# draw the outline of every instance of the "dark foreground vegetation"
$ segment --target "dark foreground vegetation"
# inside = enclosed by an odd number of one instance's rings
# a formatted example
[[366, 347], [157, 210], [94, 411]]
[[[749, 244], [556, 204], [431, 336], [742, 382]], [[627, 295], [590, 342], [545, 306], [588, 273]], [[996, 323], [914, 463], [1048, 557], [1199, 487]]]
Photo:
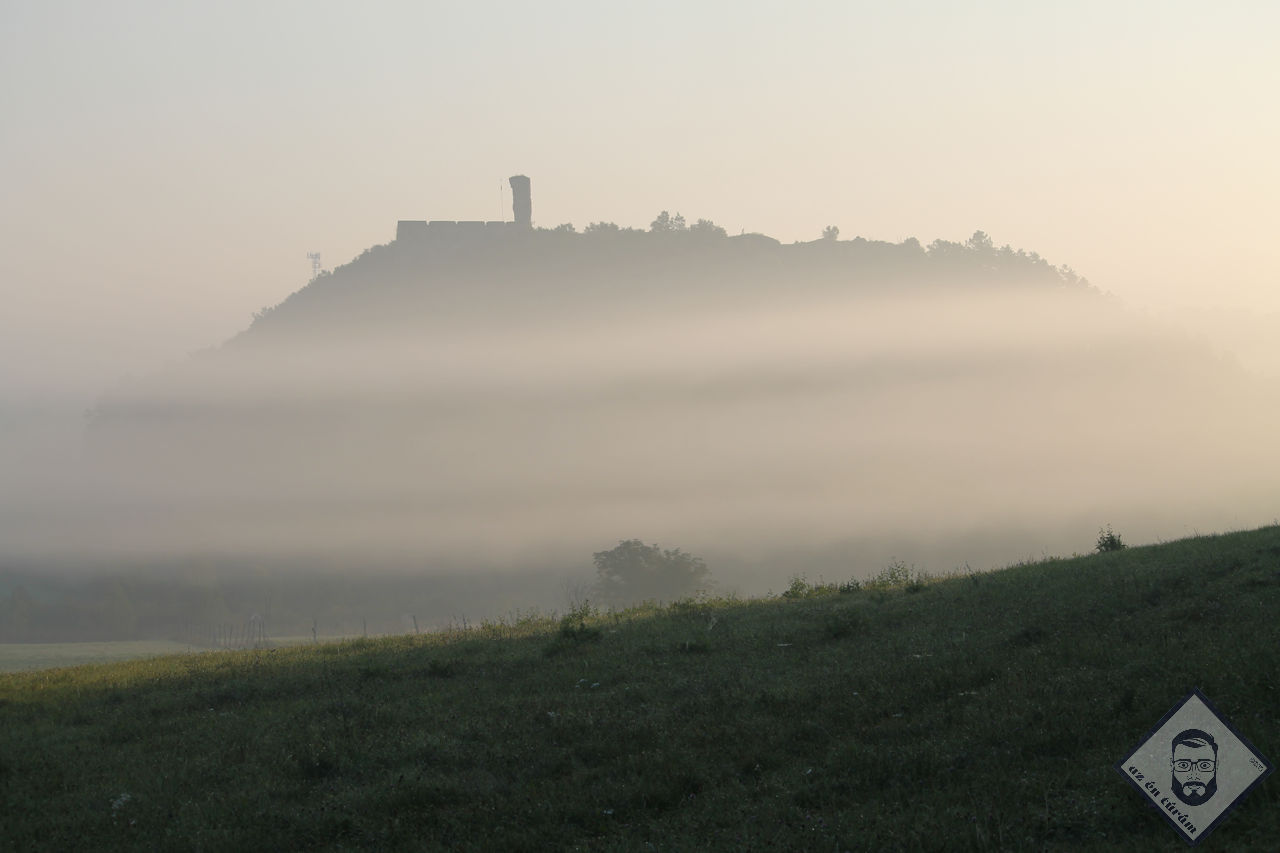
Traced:
[[[217, 652], [0, 677], [0, 848], [16, 850], [836, 850], [1183, 849], [1183, 843], [1111, 768], [1179, 698], [1198, 686], [1266, 757], [1280, 757], [1280, 633], [1280, 526], [939, 579], [921, 578], [896, 565], [868, 584], [822, 585], [799, 579], [778, 599], [742, 601], [710, 600], [604, 615], [583, 604], [559, 620], [521, 617], [453, 633], [366, 640], [275, 651]], [[1277, 783], [1271, 778], [1201, 845], [1208, 850], [1275, 850], [1280, 837]]]

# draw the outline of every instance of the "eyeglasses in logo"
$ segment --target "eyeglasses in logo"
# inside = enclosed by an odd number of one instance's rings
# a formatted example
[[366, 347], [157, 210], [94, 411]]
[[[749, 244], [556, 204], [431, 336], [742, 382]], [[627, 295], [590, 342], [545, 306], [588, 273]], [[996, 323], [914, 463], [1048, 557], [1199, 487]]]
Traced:
[[1209, 701], [1199, 690], [1194, 689], [1164, 716], [1115, 768], [1188, 843], [1196, 845], [1219, 825], [1243, 798], [1272, 772], [1272, 766]]
[[1217, 768], [1217, 745], [1211, 735], [1199, 729], [1187, 729], [1175, 736], [1171, 744], [1172, 792], [1185, 805], [1198, 806], [1211, 799], [1217, 790], [1216, 772]]

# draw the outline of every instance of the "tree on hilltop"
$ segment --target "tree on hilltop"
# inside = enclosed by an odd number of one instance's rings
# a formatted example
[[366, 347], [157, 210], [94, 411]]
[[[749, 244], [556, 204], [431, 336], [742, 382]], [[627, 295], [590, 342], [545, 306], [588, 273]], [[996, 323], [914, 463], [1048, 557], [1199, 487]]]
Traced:
[[712, 221], [707, 219], [698, 219], [696, 223], [689, 228], [690, 233], [696, 234], [700, 236], [715, 237], [727, 237], [727, 233], [725, 229]]
[[651, 232], [659, 233], [665, 232], [687, 231], [687, 224], [685, 219], [679, 212], [673, 217], [665, 209], [658, 214], [651, 224], [650, 228]]
[[664, 550], [657, 545], [647, 545], [638, 539], [624, 540], [613, 549], [595, 553], [593, 557], [597, 573], [596, 592], [605, 602], [619, 605], [651, 600], [672, 600], [690, 596], [711, 586], [710, 572], [702, 559], [677, 549]]
[[651, 233], [685, 233], [702, 237], [727, 237], [727, 231], [709, 219], [698, 219], [692, 226], [688, 225], [686, 219], [678, 212], [673, 216], [667, 211], [663, 209], [653, 221], [650, 226]]
[[984, 231], [976, 230], [966, 243], [966, 247], [973, 251], [981, 253], [991, 253], [994, 249], [994, 245], [992, 239]]

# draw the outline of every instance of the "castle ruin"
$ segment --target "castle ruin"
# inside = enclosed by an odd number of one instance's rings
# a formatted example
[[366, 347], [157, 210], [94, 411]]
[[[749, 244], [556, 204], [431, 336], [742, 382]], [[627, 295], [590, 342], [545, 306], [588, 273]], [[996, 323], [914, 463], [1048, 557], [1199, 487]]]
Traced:
[[395, 240], [411, 241], [443, 238], [453, 239], [500, 233], [514, 229], [526, 231], [532, 229], [531, 206], [531, 181], [526, 175], [516, 175], [509, 178], [512, 195], [513, 221], [398, 220]]

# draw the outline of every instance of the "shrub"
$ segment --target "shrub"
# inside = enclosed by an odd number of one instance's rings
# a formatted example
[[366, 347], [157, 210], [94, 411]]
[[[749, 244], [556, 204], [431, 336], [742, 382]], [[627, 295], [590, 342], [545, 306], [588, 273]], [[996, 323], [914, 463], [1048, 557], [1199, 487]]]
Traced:
[[1096, 544], [1096, 551], [1099, 553], [1111, 552], [1125, 549], [1128, 546], [1122, 540], [1120, 536], [1113, 531], [1109, 524], [1104, 529], [1100, 529]]
[[589, 601], [583, 600], [580, 604], [573, 606], [570, 610], [560, 621], [558, 636], [564, 640], [574, 642], [597, 641], [602, 633], [598, 627], [587, 625], [587, 619], [593, 619], [596, 615], [595, 608], [591, 607]]
[[791, 578], [788, 588], [781, 593], [782, 598], [795, 599], [804, 598], [810, 593], [812, 588], [804, 577], [798, 575]]
[[912, 582], [911, 569], [902, 560], [894, 560], [866, 585], [870, 587], [883, 590], [904, 588]]
[[560, 619], [558, 631], [551, 643], [544, 647], [543, 652], [546, 657], [553, 657], [567, 651], [600, 641], [603, 635], [600, 626], [587, 624], [589, 619], [595, 620], [599, 614], [585, 599], [579, 604], [573, 605], [568, 613]]

